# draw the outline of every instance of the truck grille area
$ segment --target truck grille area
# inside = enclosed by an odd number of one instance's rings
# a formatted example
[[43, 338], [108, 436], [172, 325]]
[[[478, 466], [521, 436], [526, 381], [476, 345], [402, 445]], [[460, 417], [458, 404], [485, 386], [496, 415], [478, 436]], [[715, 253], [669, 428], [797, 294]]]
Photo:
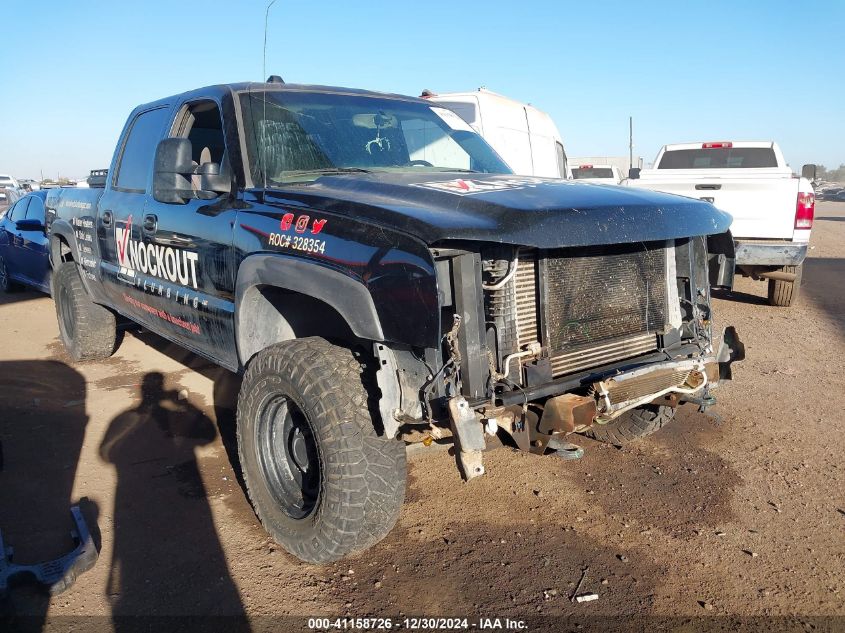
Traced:
[[[488, 318], [495, 322], [498, 329], [501, 356], [524, 349], [530, 342], [540, 342], [549, 358], [554, 378], [645, 354], [658, 348], [656, 334], [663, 332], [668, 321], [667, 282], [667, 251], [663, 243], [546, 251], [523, 249], [519, 251], [517, 269], [511, 281], [500, 289], [487, 293]], [[498, 308], [494, 316], [488, 309], [494, 305]]]
[[664, 330], [667, 310], [666, 299], [666, 248], [645, 249], [641, 245], [638, 249], [626, 248], [580, 250], [577, 256], [566, 256], [553, 251], [541, 261], [541, 270], [545, 267], [544, 284], [546, 330], [548, 334], [547, 345], [555, 352], [582, 345], [598, 343], [610, 339]]

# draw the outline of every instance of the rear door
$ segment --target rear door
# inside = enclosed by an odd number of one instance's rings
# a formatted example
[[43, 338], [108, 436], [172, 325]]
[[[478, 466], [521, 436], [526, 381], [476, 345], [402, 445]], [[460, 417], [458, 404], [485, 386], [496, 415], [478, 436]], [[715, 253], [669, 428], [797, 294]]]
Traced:
[[[159, 326], [165, 330], [168, 337], [232, 369], [238, 366], [234, 329], [234, 298], [235, 272], [232, 248], [233, 228], [237, 214], [234, 195], [225, 194], [209, 199], [193, 199], [181, 204], [158, 202], [150, 195], [142, 219], [143, 240], [154, 246], [159, 274], [152, 281], [152, 294], [160, 311]], [[232, 125], [224, 129], [220, 103], [211, 99], [202, 99], [182, 104], [168, 122], [169, 136], [187, 138], [192, 144], [192, 160], [198, 167], [206, 163], [217, 163], [223, 172], [231, 173], [229, 146], [237, 143], [237, 132]], [[194, 189], [199, 190], [199, 179], [196, 175], [190, 183]]]
[[150, 257], [148, 243], [142, 232], [142, 218], [151, 184], [153, 161], [157, 143], [165, 134], [170, 112], [170, 106], [160, 106], [135, 113], [127, 125], [113, 172], [98, 205], [96, 222], [100, 261], [100, 272], [103, 286], [112, 303], [119, 311], [155, 331], [161, 326], [158, 310], [148, 299], [148, 290], [153, 281], [150, 271]]

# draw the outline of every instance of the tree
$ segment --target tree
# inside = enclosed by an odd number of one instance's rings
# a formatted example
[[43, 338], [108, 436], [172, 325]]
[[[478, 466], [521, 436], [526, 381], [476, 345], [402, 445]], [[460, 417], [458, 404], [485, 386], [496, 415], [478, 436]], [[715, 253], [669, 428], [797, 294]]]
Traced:
[[836, 182], [845, 183], [845, 164], [841, 164], [837, 169], [829, 170], [822, 165], [817, 165], [817, 179], [822, 180]]

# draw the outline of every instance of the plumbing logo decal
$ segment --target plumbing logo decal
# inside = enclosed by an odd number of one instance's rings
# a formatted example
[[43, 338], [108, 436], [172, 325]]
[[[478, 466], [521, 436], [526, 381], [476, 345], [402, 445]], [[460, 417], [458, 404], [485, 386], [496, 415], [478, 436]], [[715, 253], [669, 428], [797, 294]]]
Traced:
[[115, 222], [115, 237], [119, 270], [118, 277], [128, 283], [135, 284], [137, 271], [167, 281], [197, 289], [197, 266], [198, 256], [196, 252], [132, 239], [132, 215], [124, 222]]

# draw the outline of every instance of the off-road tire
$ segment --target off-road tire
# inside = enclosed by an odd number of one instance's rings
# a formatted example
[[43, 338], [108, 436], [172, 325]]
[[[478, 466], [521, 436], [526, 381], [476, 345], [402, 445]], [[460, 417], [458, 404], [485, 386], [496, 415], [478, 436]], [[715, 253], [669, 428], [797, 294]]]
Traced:
[[52, 282], [52, 288], [61, 339], [70, 357], [75, 361], [102, 360], [114, 355], [119, 341], [115, 314], [108, 309], [92, 301], [83, 285], [76, 262], [62, 262], [54, 272]]
[[[310, 337], [273, 345], [258, 353], [248, 364], [238, 398], [237, 427], [239, 457], [248, 494], [259, 520], [274, 540], [299, 559], [312, 563], [327, 563], [372, 546], [386, 536], [397, 520], [404, 500], [407, 467], [404, 442], [376, 434], [362, 364], [351, 351], [331, 344], [322, 338]], [[280, 452], [274, 430], [284, 426], [276, 411], [267, 422], [266, 408], [279, 397], [286, 407], [295, 407], [310, 429], [310, 443], [319, 465], [319, 489], [311, 510], [304, 516], [292, 516], [277, 499], [288, 494], [267, 473], [267, 450]], [[270, 449], [262, 448], [269, 433], [273, 438]], [[287, 442], [282, 432], [282, 444]]]
[[667, 424], [674, 418], [675, 409], [671, 407], [650, 405], [646, 405], [628, 411], [607, 424], [596, 424], [584, 432], [585, 435], [599, 441], [617, 446], [621, 446], [634, 440], [650, 435]]
[[803, 264], [798, 266], [785, 266], [781, 270], [786, 273], [792, 273], [796, 275], [795, 281], [789, 282], [772, 279], [768, 280], [768, 300], [771, 305], [781, 307], [787, 307], [795, 305], [799, 297], [803, 268]]
[[18, 290], [22, 287], [9, 278], [9, 272], [4, 258], [0, 255], [0, 293], [10, 293]]

